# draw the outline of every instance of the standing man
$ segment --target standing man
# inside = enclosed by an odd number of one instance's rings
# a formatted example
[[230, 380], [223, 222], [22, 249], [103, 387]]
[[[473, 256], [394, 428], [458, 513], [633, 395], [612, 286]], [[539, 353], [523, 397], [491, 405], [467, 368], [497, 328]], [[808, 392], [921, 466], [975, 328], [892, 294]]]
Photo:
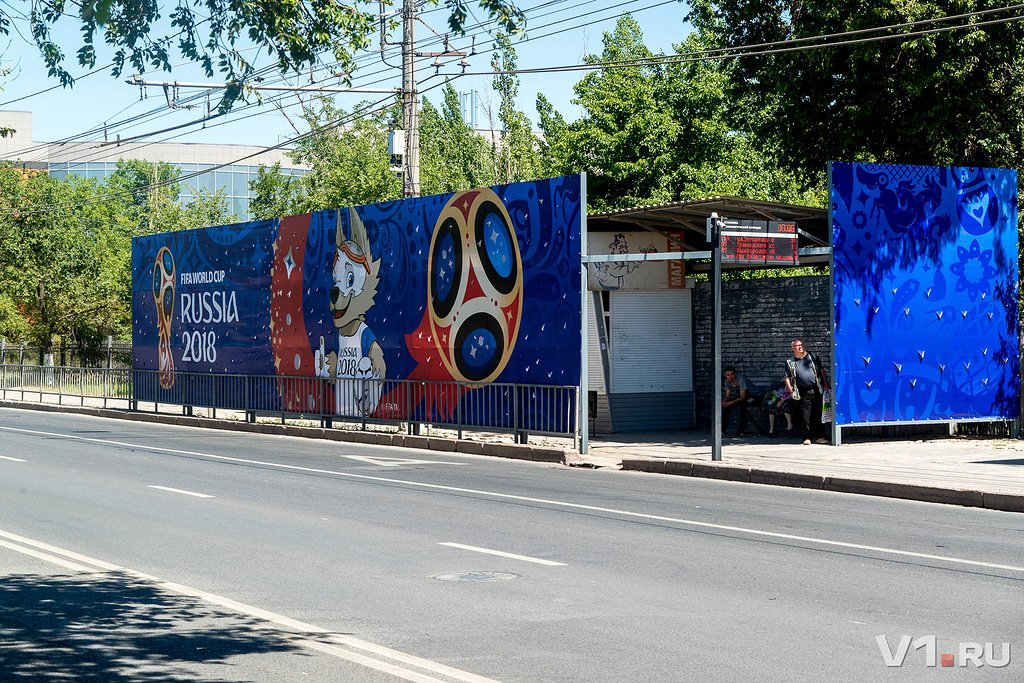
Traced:
[[722, 415], [722, 431], [725, 432], [728, 425], [733, 407], [738, 408], [739, 414], [738, 420], [737, 435], [741, 437], [745, 432], [747, 412], [748, 385], [746, 379], [737, 373], [734, 367], [725, 367], [724, 374], [725, 382], [723, 388], [723, 395], [721, 403]]
[[830, 442], [821, 435], [821, 418], [823, 393], [828, 381], [823, 366], [815, 355], [806, 350], [801, 339], [793, 339], [791, 345], [792, 357], [786, 361], [785, 380], [787, 389], [792, 392], [800, 422], [804, 445], [810, 445], [813, 441], [822, 445]]

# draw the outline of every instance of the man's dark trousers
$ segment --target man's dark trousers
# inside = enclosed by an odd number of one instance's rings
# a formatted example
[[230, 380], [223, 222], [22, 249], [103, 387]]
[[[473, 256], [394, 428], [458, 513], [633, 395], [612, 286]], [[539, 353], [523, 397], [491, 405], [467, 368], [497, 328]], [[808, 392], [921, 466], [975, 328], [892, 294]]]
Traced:
[[819, 437], [821, 430], [821, 416], [823, 397], [814, 385], [806, 389], [800, 388], [800, 398], [798, 404], [801, 421], [802, 438], [814, 440]]

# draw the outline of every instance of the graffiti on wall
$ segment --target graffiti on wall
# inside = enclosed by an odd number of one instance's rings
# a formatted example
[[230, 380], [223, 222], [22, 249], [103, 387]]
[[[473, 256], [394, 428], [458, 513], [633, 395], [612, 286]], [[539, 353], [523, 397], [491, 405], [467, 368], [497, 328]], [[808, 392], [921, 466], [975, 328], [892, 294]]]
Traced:
[[1017, 223], [1017, 174], [1013, 170], [832, 162], [830, 169], [832, 216], [836, 378], [835, 405], [837, 424], [982, 418], [1016, 418], [1019, 407]]
[[[588, 265], [588, 289], [592, 291], [605, 290], [641, 290], [680, 289], [685, 287], [685, 273], [683, 260], [662, 261], [613, 260], [593, 262]], [[646, 231], [621, 232], [588, 232], [588, 254], [595, 255], [655, 254], [681, 250], [682, 239], [675, 232], [661, 233]]]

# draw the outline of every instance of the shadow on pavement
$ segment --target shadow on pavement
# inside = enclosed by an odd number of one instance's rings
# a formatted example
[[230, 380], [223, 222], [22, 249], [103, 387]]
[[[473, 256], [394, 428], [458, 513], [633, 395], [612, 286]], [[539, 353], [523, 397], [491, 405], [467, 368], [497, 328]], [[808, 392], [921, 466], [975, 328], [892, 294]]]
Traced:
[[1017, 459], [987, 460], [975, 461], [971, 464], [985, 464], [1008, 465], [1024, 465], [1024, 458], [1019, 458]]
[[[55, 575], [23, 574], [0, 577], [0, 681], [113, 681], [178, 682], [205, 680], [239, 680], [231, 675], [229, 659], [239, 655], [290, 652], [300, 650], [284, 633], [267, 628], [266, 623], [232, 612], [222, 611], [196, 599], [162, 591], [159, 587], [122, 573]], [[226, 667], [215, 672], [214, 664]]]

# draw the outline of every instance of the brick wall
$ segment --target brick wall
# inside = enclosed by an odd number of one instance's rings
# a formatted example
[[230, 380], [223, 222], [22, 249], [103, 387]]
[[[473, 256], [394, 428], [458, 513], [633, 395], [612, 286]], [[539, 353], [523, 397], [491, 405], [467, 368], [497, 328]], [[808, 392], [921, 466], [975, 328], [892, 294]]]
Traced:
[[[831, 368], [832, 354], [829, 333], [830, 318], [829, 283], [828, 276], [806, 276], [790, 278], [770, 278], [723, 282], [722, 287], [722, 367], [734, 366], [762, 391], [782, 384], [785, 360], [790, 356], [790, 342], [795, 337], [802, 338], [809, 350], [819, 357], [826, 368]], [[693, 292], [694, 320], [694, 374], [697, 424], [705, 427], [710, 424], [711, 379], [711, 313], [710, 284], [700, 282]]]

